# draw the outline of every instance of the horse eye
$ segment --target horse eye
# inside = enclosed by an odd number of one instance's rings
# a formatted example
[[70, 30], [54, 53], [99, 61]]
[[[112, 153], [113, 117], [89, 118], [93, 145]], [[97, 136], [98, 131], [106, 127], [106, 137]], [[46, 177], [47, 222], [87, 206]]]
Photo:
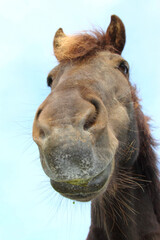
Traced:
[[50, 88], [51, 87], [53, 80], [51, 76], [48, 76], [47, 79], [47, 84]]
[[127, 75], [129, 71], [129, 69], [126, 63], [125, 62], [121, 62], [119, 66], [118, 65], [118, 69], [124, 74]]

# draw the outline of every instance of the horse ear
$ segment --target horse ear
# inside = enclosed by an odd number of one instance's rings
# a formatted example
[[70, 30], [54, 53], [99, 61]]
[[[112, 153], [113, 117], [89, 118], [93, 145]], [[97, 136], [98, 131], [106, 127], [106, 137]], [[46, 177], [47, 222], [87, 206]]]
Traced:
[[53, 44], [55, 56], [57, 57], [57, 52], [61, 45], [61, 43], [63, 39], [66, 35], [64, 33], [62, 28], [59, 28], [55, 34]]
[[125, 33], [125, 28], [123, 23], [120, 18], [115, 15], [112, 15], [111, 17], [111, 21], [109, 26], [106, 32], [106, 44], [111, 46], [115, 49], [116, 53], [117, 51], [120, 55], [124, 47], [126, 38]]

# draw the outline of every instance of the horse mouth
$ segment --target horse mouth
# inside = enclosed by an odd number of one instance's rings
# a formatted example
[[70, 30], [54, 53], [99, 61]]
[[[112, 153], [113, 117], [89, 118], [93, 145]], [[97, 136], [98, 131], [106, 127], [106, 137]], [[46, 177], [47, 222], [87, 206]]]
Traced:
[[68, 198], [72, 200], [74, 200], [82, 202], [86, 202], [91, 200], [96, 197], [97, 193], [86, 193], [72, 194], [63, 194], [61, 193], [62, 196]]
[[91, 200], [97, 196], [101, 193], [103, 193], [103, 190], [106, 189], [106, 185], [108, 185], [111, 174], [111, 162], [103, 171], [96, 176], [92, 178], [88, 181], [84, 182], [83, 180], [79, 180], [79, 184], [78, 185], [78, 181], [69, 181], [57, 182], [51, 179], [50, 178], [51, 185], [53, 188], [63, 196], [72, 200], [78, 200], [76, 201], [86, 202]]

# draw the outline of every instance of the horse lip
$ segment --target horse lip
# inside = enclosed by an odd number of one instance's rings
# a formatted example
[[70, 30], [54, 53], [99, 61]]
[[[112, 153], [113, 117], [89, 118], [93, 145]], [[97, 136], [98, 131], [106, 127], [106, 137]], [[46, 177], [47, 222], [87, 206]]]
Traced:
[[64, 194], [65, 193], [60, 193], [61, 195], [70, 199], [82, 202], [86, 202], [91, 200], [99, 193], [97, 192], [94, 192], [90, 193], [85, 193], [71, 194], [66, 193]]
[[112, 163], [111, 165], [112, 160], [103, 171], [102, 171], [94, 177], [89, 181], [88, 186], [97, 185], [102, 184], [104, 182], [103, 186], [105, 183], [106, 183], [108, 179], [110, 174], [111, 174], [111, 167]]
[[[93, 199], [95, 197], [101, 192], [102, 192], [104, 188], [108, 182], [109, 177], [110, 179], [111, 171], [111, 162], [106, 168], [97, 175], [93, 177], [93, 178], [89, 180], [88, 184], [75, 184], [75, 182], [74, 181], [66, 182], [55, 182], [54, 180], [50, 179], [52, 187], [57, 191], [63, 196], [69, 198], [73, 200], [82, 201], [89, 201]], [[56, 189], [57, 187], [58, 185], [58, 189]]]
[[83, 180], [79, 179], [73, 179], [75, 180], [65, 181], [65, 182], [72, 185], [82, 186], [83, 187], [87, 186], [90, 181], [90, 179], [86, 180], [81, 179]]

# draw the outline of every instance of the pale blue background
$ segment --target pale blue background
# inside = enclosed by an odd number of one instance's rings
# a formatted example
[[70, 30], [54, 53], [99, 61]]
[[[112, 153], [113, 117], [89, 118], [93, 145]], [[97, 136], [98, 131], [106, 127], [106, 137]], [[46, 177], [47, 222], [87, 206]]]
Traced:
[[[111, 14], [117, 14], [125, 23], [127, 35], [127, 41], [123, 56], [127, 59], [130, 64], [131, 70], [131, 82], [137, 84], [144, 111], [153, 119], [152, 123], [154, 136], [160, 140], [160, 70], [160, 64], [159, 60], [160, 52], [160, 0], [83, 0], [79, 1], [73, 0], [62, 0], [56, 1], [52, 0], [4, 0], [0, 0], [0, 129], [0, 240], [84, 240], [87, 234], [90, 222], [90, 203], [74, 203], [63, 198], [52, 190], [48, 179], [43, 172], [40, 165], [38, 150], [31, 137], [33, 119], [36, 109], [48, 94], [50, 90], [46, 85], [46, 81], [47, 73], [58, 63], [53, 55], [52, 44], [54, 33], [59, 27], [63, 27], [65, 33], [70, 34], [83, 30], [91, 29], [94, 27], [101, 27], [105, 30], [109, 23]], [[159, 156], [160, 151], [157, 151]]]

